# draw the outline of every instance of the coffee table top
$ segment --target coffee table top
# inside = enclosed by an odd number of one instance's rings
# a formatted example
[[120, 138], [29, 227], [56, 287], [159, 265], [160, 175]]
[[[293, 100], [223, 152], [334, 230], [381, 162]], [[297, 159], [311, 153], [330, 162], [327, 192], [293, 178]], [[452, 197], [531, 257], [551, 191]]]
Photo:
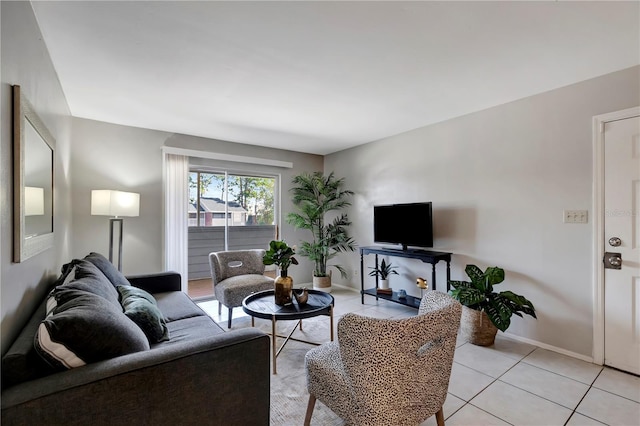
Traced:
[[308, 301], [305, 305], [299, 305], [294, 299], [292, 304], [284, 306], [275, 305], [274, 290], [267, 290], [252, 294], [244, 299], [242, 304], [244, 312], [254, 317], [266, 319], [287, 320], [303, 319], [325, 314], [328, 315], [334, 303], [334, 299], [331, 294], [317, 290], [307, 290], [309, 294]]

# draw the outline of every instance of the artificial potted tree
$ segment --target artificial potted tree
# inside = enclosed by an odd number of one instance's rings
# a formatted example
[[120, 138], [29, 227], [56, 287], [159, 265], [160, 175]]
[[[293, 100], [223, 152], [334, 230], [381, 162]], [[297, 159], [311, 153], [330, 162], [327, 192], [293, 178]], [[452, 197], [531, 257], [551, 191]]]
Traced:
[[466, 265], [465, 272], [472, 281], [449, 281], [451, 287], [450, 294], [462, 304], [463, 308], [460, 329], [461, 333], [470, 343], [483, 346], [493, 345], [498, 329], [504, 332], [509, 326], [513, 314], [520, 316], [524, 313], [536, 318], [535, 308], [531, 302], [524, 297], [509, 291], [497, 293], [493, 291], [493, 286], [504, 281], [505, 274], [503, 269], [498, 267], [488, 267], [485, 272], [475, 265]]
[[388, 279], [390, 274], [398, 274], [396, 266], [392, 266], [391, 261], [387, 264], [384, 258], [380, 264], [375, 267], [369, 267], [373, 270], [369, 274], [369, 276], [378, 276], [380, 280], [380, 289], [389, 289], [389, 283]]
[[263, 257], [263, 264], [268, 265], [275, 265], [280, 269], [280, 273], [276, 278], [274, 282], [274, 288], [275, 304], [283, 306], [292, 303], [293, 279], [288, 274], [288, 270], [289, 266], [298, 264], [298, 261], [294, 258], [295, 250], [288, 246], [286, 242], [273, 240], [269, 243], [269, 248], [265, 253]]
[[[307, 229], [311, 231], [312, 241], [301, 241], [299, 254], [308, 258], [314, 263], [313, 278], [313, 285], [315, 289], [331, 292], [331, 275], [328, 269], [328, 262], [340, 252], [355, 251], [355, 241], [347, 234], [347, 227], [351, 224], [346, 213], [340, 214], [329, 222], [325, 222], [325, 217], [329, 212], [341, 210], [351, 205], [348, 199], [354, 192], [343, 189], [344, 179], [337, 179], [332, 172], [326, 176], [320, 172], [304, 173], [293, 178], [292, 182], [294, 186], [290, 189], [293, 204], [297, 207], [298, 212], [289, 213], [286, 220], [298, 229]], [[343, 278], [347, 276], [343, 266], [332, 265], [338, 270]]]

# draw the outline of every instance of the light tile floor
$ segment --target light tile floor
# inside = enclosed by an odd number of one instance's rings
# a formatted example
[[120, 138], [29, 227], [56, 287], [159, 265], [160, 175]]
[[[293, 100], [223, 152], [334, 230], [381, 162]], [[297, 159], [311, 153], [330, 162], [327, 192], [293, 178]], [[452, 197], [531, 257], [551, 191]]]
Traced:
[[[603, 367], [510, 339], [499, 333], [493, 347], [480, 347], [458, 340], [447, 398], [444, 407], [446, 425], [589, 425], [640, 426], [640, 378], [607, 367]], [[403, 318], [415, 315], [416, 309], [367, 296], [363, 305], [358, 293], [350, 290], [334, 287], [332, 294], [336, 300], [334, 328], [342, 315], [349, 312], [380, 318]], [[217, 314], [217, 300], [198, 303], [220, 324], [226, 327], [227, 309], [223, 308], [222, 316]], [[246, 321], [246, 316], [240, 307], [233, 311], [233, 320], [237, 318], [239, 323]], [[423, 425], [435, 425], [435, 418], [431, 417]]]

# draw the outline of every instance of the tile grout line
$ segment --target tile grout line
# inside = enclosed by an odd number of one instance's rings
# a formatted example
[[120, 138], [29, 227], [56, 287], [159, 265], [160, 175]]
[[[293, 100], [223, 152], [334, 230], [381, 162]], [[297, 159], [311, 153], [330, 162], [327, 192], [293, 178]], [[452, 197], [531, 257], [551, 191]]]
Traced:
[[594, 385], [591, 385], [589, 389], [590, 390], [592, 389], [590, 388], [596, 389], [603, 392], [616, 397], [624, 399], [633, 403], [639, 404], [640, 406], [640, 402], [627, 397], [605, 389], [600, 388]]
[[[517, 365], [523, 360], [521, 359], [516, 362], [515, 364], [510, 367], [503, 373], [496, 378], [488, 385], [470, 399], [468, 403], [477, 408], [504, 422], [508, 424], [513, 425], [512, 423], [500, 417], [495, 414], [489, 412], [471, 403], [471, 402], [483, 392], [490, 386], [497, 382], [500, 378]], [[468, 342], [464, 344], [470, 344]], [[504, 384], [505, 382], [500, 381]]]
[[[521, 363], [537, 368], [539, 368], [544, 371], [572, 380], [576, 382], [589, 386], [576, 405], [573, 409], [565, 406], [549, 399], [541, 396], [512, 384], [502, 381], [501, 382], [514, 387], [535, 396], [550, 402], [554, 404], [567, 409], [571, 411], [571, 412], [564, 424], [566, 426], [566, 425], [576, 412], [576, 410], [589, 391], [591, 389], [592, 385], [587, 384], [558, 373], [549, 370], [527, 363], [524, 359], [529, 355], [535, 351], [535, 349], [529, 353], [518, 362], [512, 368]], [[603, 370], [602, 368], [594, 379], [592, 383], [595, 383], [595, 381], [599, 376]], [[511, 368], [505, 372], [501, 377], [512, 369]]]
[[[511, 425], [511, 423], [507, 421], [472, 404], [471, 401], [479, 395], [484, 391], [499, 379], [488, 375], [473, 368], [460, 363], [454, 360], [453, 362], [458, 364], [473, 371], [491, 378], [493, 380], [484, 387], [478, 392], [473, 395], [468, 401], [452, 393], [450, 394], [464, 401], [464, 404], [447, 418], [447, 419], [459, 411], [467, 405], [470, 405], [504, 422]], [[472, 343], [465, 342], [461, 345], [456, 347], [455, 350], [457, 350], [462, 347]]]
[[[564, 374], [560, 373], [550, 370], [547, 368], [538, 366], [534, 364], [532, 364], [524, 360], [524, 358], [523, 357], [522, 362], [528, 365], [533, 367], [538, 368], [547, 372], [552, 373], [559, 376], [567, 378], [579, 383], [589, 386], [591, 386], [595, 380], [591, 381], [592, 382], [587, 383], [583, 381], [575, 379]], [[596, 376], [596, 378], [598, 377], [604, 368], [603, 366], [600, 366], [601, 369]], [[588, 363], [587, 364], [597, 365], [598, 364]]]
[[[577, 408], [591, 388], [593, 387], [593, 384], [588, 384], [556, 372], [528, 363], [523, 359], [515, 365], [522, 363], [535, 368], [538, 368], [544, 371], [555, 375], [561, 377], [568, 379], [580, 384], [584, 385], [588, 387], [584, 395], [580, 399], [580, 401], [576, 404], [575, 408], [571, 408], [561, 404], [557, 402], [529, 391], [518, 386], [501, 380], [501, 382], [507, 384], [541, 398], [560, 406], [568, 409], [573, 411]], [[592, 383], [595, 383], [595, 381], [599, 376], [603, 370], [602, 368], [601, 370], [593, 381]], [[503, 374], [504, 376], [508, 371]], [[516, 366], [514, 365], [512, 368]]]
[[[511, 424], [506, 420], [492, 413], [485, 411], [471, 402], [489, 387], [498, 381], [506, 385], [511, 386], [522, 391], [539, 398], [571, 411], [571, 412], [564, 424], [565, 426], [576, 411], [577, 408], [591, 388], [592, 386], [563, 375], [536, 366], [525, 362], [524, 359], [536, 350], [535, 349], [519, 360], [496, 378], [489, 384], [471, 398], [465, 405], [469, 404], [507, 423]], [[526, 364], [533, 367], [558, 375], [585, 385], [589, 387], [574, 409], [572, 409], [556, 402], [515, 385], [501, 380], [500, 379], [520, 363]], [[493, 377], [463, 364], [459, 364], [492, 378]], [[602, 370], [601, 370], [592, 383], [594, 383], [597, 378], [601, 374]], [[465, 342], [461, 347], [469, 343], [470, 342]]]
[[483, 409], [482, 408], [475, 405], [470, 402], [467, 404], [472, 406], [477, 409], [484, 412], [493, 417], [509, 425], [515, 426], [514, 424], [506, 420], [501, 418], [494, 414]]
[[602, 423], [598, 420], [593, 418], [577, 412], [577, 409], [580, 405], [586, 396], [592, 388], [594, 383], [604, 370], [604, 368], [602, 368], [598, 374], [594, 379], [587, 390], [578, 403], [568, 419], [567, 420], [564, 425], [566, 426], [567, 424], [573, 416], [577, 413], [581, 415]]

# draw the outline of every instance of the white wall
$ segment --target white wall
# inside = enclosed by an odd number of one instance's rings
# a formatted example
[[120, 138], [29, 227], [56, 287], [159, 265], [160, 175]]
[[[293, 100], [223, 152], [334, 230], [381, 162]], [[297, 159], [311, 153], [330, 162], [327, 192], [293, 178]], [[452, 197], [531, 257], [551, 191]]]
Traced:
[[[73, 150], [72, 159], [73, 223], [72, 256], [81, 257], [93, 250], [108, 255], [108, 217], [90, 215], [90, 194], [92, 189], [114, 189], [141, 193], [140, 217], [124, 218], [123, 273], [130, 274], [154, 272], [163, 270], [162, 175], [162, 145], [168, 146], [293, 162], [294, 167], [290, 169], [275, 169], [255, 168], [265, 171], [282, 173], [282, 204], [285, 212], [292, 210], [288, 192], [292, 176], [305, 170], [322, 170], [323, 158], [319, 156], [235, 143], [131, 127], [83, 119], [73, 118]], [[305, 262], [291, 273], [297, 281], [309, 281], [311, 276], [311, 265]], [[304, 235], [297, 231], [283, 221], [281, 236], [292, 243]], [[239, 169], [248, 167], [235, 162], [230, 166]]]
[[[70, 223], [69, 181], [70, 133], [71, 126], [69, 109], [29, 2], [1, 2], [1, 128], [0, 165], [1, 189], [0, 201], [1, 289], [1, 353], [6, 353], [8, 343], [14, 339], [17, 332], [33, 311], [49, 285], [59, 273], [61, 265], [68, 259]], [[54, 159], [54, 247], [21, 263], [12, 263], [13, 220], [12, 113], [12, 85], [20, 85], [23, 93], [33, 105], [36, 112], [56, 140]]]
[[[453, 252], [452, 279], [465, 279], [464, 266], [472, 262], [483, 268], [496, 265], [505, 268], [506, 280], [502, 287], [523, 295], [533, 302], [537, 309], [538, 319], [515, 317], [508, 332], [587, 356], [592, 356], [593, 292], [592, 223], [592, 116], [640, 105], [640, 66], [604, 76], [333, 154], [325, 157], [325, 170], [346, 177], [347, 186], [357, 194], [349, 214], [354, 223], [354, 236], [360, 245], [372, 244], [372, 207], [376, 204], [403, 202], [432, 201], [434, 207], [435, 249]], [[401, 277], [392, 276], [391, 286], [405, 289], [411, 294], [420, 295], [414, 284], [416, 276], [430, 276], [430, 264], [393, 259], [400, 267]], [[563, 209], [589, 210], [590, 224], [563, 224]], [[353, 271], [359, 264], [359, 256], [350, 253], [340, 260]], [[443, 264], [438, 268], [439, 289], [444, 290], [445, 273]], [[359, 277], [351, 275], [349, 284], [359, 288]]]
[[164, 132], [124, 126], [89, 120], [73, 118], [71, 170], [73, 217], [72, 256], [80, 259], [92, 251], [108, 256], [109, 236], [109, 218], [105, 216], [91, 216], [91, 189], [109, 189], [140, 193], [140, 217], [123, 217], [123, 273], [130, 275], [162, 271], [162, 205], [162, 156], [161, 147], [172, 134]]

